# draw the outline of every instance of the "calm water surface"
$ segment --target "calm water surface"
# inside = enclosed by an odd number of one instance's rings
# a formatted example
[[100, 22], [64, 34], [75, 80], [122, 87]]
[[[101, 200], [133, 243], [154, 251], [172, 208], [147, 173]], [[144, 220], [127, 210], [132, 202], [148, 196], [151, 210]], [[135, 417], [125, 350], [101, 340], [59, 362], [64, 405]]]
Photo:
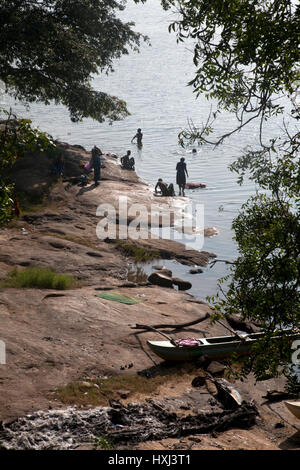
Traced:
[[[199, 125], [206, 121], [211, 105], [203, 96], [198, 101], [187, 83], [193, 76], [194, 70], [191, 50], [188, 46], [176, 43], [175, 35], [168, 34], [167, 28], [172, 18], [172, 13], [162, 11], [158, 0], [148, 0], [147, 4], [137, 6], [131, 3], [122, 16], [126, 21], [135, 21], [137, 30], [149, 36], [151, 43], [151, 47], [143, 43], [140, 54], [130, 53], [115, 64], [115, 72], [108, 76], [96, 77], [93, 84], [95, 88], [118, 96], [127, 102], [131, 116], [112, 125], [99, 123], [88, 119], [78, 124], [71, 123], [66, 108], [59, 106], [32, 105], [29, 110], [7, 97], [2, 97], [2, 101], [7, 105], [13, 105], [14, 111], [21, 115], [30, 117], [35, 125], [60, 140], [85, 146], [89, 150], [95, 143], [104, 151], [114, 152], [122, 156], [130, 149], [135, 158], [137, 173], [153, 186], [160, 176], [166, 181], [175, 183], [176, 174], [175, 170], [176, 164], [181, 156], [185, 157], [190, 177], [188, 181], [205, 183], [207, 188], [186, 192], [193, 202], [204, 204], [205, 216], [205, 227], [216, 227], [219, 231], [219, 235], [205, 239], [203, 247], [199, 241], [198, 248], [215, 253], [221, 259], [233, 259], [236, 254], [236, 247], [232, 239], [231, 222], [238, 212], [241, 205], [255, 190], [254, 184], [247, 182], [241, 187], [236, 184], [236, 177], [228, 171], [228, 166], [241, 152], [243, 148], [257, 141], [258, 133], [255, 128], [248, 128], [221, 147], [215, 148], [209, 146], [197, 147], [197, 154], [191, 154], [191, 148], [183, 149], [178, 145], [177, 135], [182, 128], [186, 127], [188, 118], [192, 118], [194, 123]], [[216, 293], [217, 279], [226, 273], [224, 263], [218, 263], [211, 269], [207, 268], [203, 274], [193, 275], [187, 274], [190, 268], [173, 262], [166, 262], [177, 276], [185, 276], [194, 284], [191, 293], [201, 298]], [[232, 116], [224, 114], [218, 129], [220, 134], [230, 129], [234, 124]], [[143, 148], [139, 151], [136, 145], [129, 143], [139, 127], [143, 128]], [[276, 132], [277, 127], [275, 122], [272, 132]]]

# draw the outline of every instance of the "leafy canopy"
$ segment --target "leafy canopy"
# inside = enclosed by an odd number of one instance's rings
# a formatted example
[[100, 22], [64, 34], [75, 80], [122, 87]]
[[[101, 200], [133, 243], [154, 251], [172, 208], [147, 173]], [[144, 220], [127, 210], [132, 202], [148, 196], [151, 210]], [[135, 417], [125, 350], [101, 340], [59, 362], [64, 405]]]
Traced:
[[113, 61], [125, 54], [131, 49], [138, 50], [142, 36], [132, 30], [134, 23], [123, 23], [115, 14], [125, 8], [126, 0], [2, 0], [0, 7], [0, 79], [4, 82], [7, 92], [19, 99], [29, 102], [39, 101], [48, 104], [53, 100], [68, 107], [72, 121], [77, 121], [88, 116], [102, 123], [106, 118], [111, 121], [122, 119], [129, 114], [124, 101], [116, 97], [93, 89], [90, 83], [92, 76], [100, 72], [108, 73], [113, 70]]
[[[190, 83], [197, 95], [204, 93], [208, 99], [214, 98], [218, 104], [216, 110], [205, 125], [198, 129], [192, 125], [181, 134], [182, 144], [187, 138], [200, 143], [207, 142], [217, 144], [222, 143], [226, 137], [239, 130], [250, 122], [258, 119], [260, 123], [260, 141], [262, 145], [264, 123], [272, 116], [284, 112], [284, 106], [278, 102], [278, 97], [288, 95], [291, 99], [292, 115], [299, 120], [299, 108], [295, 100], [299, 89], [300, 71], [300, 6], [291, 0], [209, 0], [161, 0], [165, 9], [172, 8], [177, 12], [177, 20], [170, 24], [169, 30], [177, 33], [178, 41], [190, 40], [194, 42], [193, 60], [197, 69], [194, 77]], [[207, 135], [212, 133], [213, 129], [212, 125], [222, 108], [235, 113], [238, 125], [225, 135], [213, 140], [208, 140]]]

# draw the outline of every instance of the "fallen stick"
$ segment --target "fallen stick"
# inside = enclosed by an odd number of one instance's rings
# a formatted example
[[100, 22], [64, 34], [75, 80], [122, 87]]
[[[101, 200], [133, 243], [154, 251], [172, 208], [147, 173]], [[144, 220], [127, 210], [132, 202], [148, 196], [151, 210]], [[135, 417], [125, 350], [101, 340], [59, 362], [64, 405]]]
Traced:
[[148, 325], [136, 324], [136, 326], [130, 328], [135, 329], [149, 329], [151, 330], [159, 328], [168, 328], [179, 329], [199, 323], [203, 321], [208, 318], [209, 318], [210, 314], [207, 312], [204, 316], [193, 321], [180, 324], [159, 324], [150, 326]]
[[236, 331], [231, 328], [227, 327], [225, 324], [218, 320], [215, 321], [218, 323], [226, 329], [231, 332], [232, 335], [238, 338], [243, 342], [245, 342], [247, 338], [247, 335], [243, 336], [238, 334]]
[[[171, 413], [167, 410], [154, 408], [152, 404], [145, 405], [141, 411], [137, 408], [130, 407], [130, 409], [122, 408], [115, 410], [120, 416], [117, 421], [120, 422], [123, 416], [127, 416], [130, 421], [130, 425], [125, 425], [119, 430], [116, 426], [107, 428], [105, 435], [116, 443], [120, 444], [129, 442], [133, 443], [171, 438], [178, 438], [184, 436], [199, 434], [208, 434], [214, 431], [221, 432], [231, 428], [249, 428], [255, 424], [255, 419], [258, 414], [257, 408], [252, 403], [245, 403], [236, 410], [225, 410], [221, 412], [215, 412], [199, 413], [196, 415], [180, 416], [173, 412]], [[126, 422], [123, 418], [122, 422]]]
[[217, 262], [224, 262], [226, 264], [235, 264], [235, 262], [232, 262], [228, 260], [217, 259], [215, 260], [210, 262], [209, 265], [211, 269]]
[[167, 339], [175, 346], [176, 346], [176, 344], [174, 340], [172, 338], [165, 334], [161, 332], [154, 327], [149, 326], [145, 325], [136, 325], [136, 327], [130, 327], [133, 329], [144, 329], [148, 330], [153, 331], [161, 335]]
[[262, 397], [267, 399], [267, 400], [272, 402], [281, 401], [286, 399], [295, 398], [297, 397], [297, 395], [289, 393], [289, 392], [274, 390], [268, 390], [265, 396], [264, 394]]

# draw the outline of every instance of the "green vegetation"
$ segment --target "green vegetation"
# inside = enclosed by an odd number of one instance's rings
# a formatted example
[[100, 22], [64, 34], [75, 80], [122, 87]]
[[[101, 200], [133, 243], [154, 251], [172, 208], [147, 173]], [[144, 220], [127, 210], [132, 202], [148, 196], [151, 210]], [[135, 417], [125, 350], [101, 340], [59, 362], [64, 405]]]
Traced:
[[[101, 405], [105, 406], [109, 404], [109, 399], [120, 399], [120, 396], [117, 391], [126, 389], [131, 392], [131, 395], [135, 393], [151, 393], [164, 383], [164, 377], [155, 377], [154, 379], [150, 379], [136, 375], [131, 375], [129, 376], [117, 376], [106, 379], [98, 379], [94, 382], [90, 382], [90, 386], [88, 387], [82, 384], [82, 382], [75, 382], [68, 385], [57, 390], [56, 396], [62, 403], [69, 404], [79, 404], [84, 405], [91, 404], [96, 406]], [[97, 384], [98, 388], [93, 385]]]
[[68, 289], [74, 287], [76, 280], [72, 276], [63, 274], [59, 274], [53, 269], [47, 269], [36, 267], [26, 268], [22, 270], [14, 269], [10, 272], [7, 279], [3, 283], [2, 287], [28, 288], [49, 289], [63, 290]]
[[[141, 39], [148, 39], [133, 30], [134, 23], [124, 23], [115, 15], [125, 8], [126, 1], [108, 0], [84, 0], [71, 2], [67, 0], [2, 0], [0, 7], [0, 80], [5, 86], [5, 92], [26, 103], [41, 102], [47, 105], [52, 102], [61, 103], [67, 107], [74, 122], [90, 117], [100, 122], [108, 119], [110, 123], [124, 118], [129, 114], [125, 101], [98, 90], [94, 90], [90, 83], [95, 74], [113, 72], [113, 61], [129, 53], [129, 49], [138, 51]], [[16, 161], [28, 152], [37, 154], [50, 148], [55, 149], [51, 138], [44, 133], [31, 128], [31, 121], [12, 116], [5, 108], [0, 110], [7, 122], [0, 123], [0, 226], [12, 219], [20, 210], [14, 187], [6, 176]], [[28, 203], [35, 204], [36, 200]]]
[[15, 192], [14, 186], [9, 179], [8, 175], [11, 170], [18, 159], [23, 157], [29, 152], [37, 155], [41, 152], [47, 151], [54, 152], [55, 146], [50, 136], [31, 127], [31, 120], [20, 119], [5, 110], [0, 108], [0, 113], [4, 114], [5, 119], [0, 126], [0, 226], [10, 221], [19, 209]]
[[[292, 348], [287, 334], [277, 343], [270, 341], [276, 329], [299, 328], [300, 320], [300, 168], [299, 156], [300, 134], [298, 127], [300, 116], [299, 97], [300, 71], [300, 5], [290, 0], [223, 0], [186, 0], [162, 0], [164, 8], [176, 8], [178, 14], [175, 21], [169, 26], [169, 30], [176, 32], [178, 41], [194, 41], [193, 60], [196, 67], [195, 77], [189, 83], [197, 96], [204, 93], [208, 99], [214, 99], [211, 111], [205, 124], [198, 127], [190, 122], [188, 129], [183, 130], [179, 136], [180, 144], [193, 143], [219, 145], [249, 124], [256, 127], [258, 138], [253, 148], [248, 148], [229, 168], [238, 174], [238, 183], [242, 184], [246, 174], [255, 184], [259, 192], [245, 203], [233, 224], [239, 254], [231, 268], [229, 289], [225, 292], [221, 283], [218, 295], [210, 299], [217, 310], [216, 319], [225, 317], [231, 313], [240, 314], [243, 320], [258, 321], [267, 332], [266, 338], [255, 345], [255, 353], [246, 360], [242, 373], [247, 374], [252, 370], [258, 379], [267, 375], [276, 375], [291, 359]], [[216, 125], [224, 110], [236, 116], [236, 125], [222, 136], [216, 134]], [[278, 124], [278, 135], [271, 140], [266, 137], [268, 126], [274, 116], [278, 119], [281, 114], [282, 118], [281, 130]]]
[[300, 398], [300, 385], [299, 380], [298, 380], [296, 375], [291, 371], [291, 374], [287, 376], [287, 382], [285, 387], [285, 391], [290, 394], [294, 395], [295, 397]]
[[112, 442], [103, 436], [99, 437], [101, 438], [95, 438], [94, 441], [94, 450], [98, 450], [98, 446], [99, 447], [103, 450], [113, 450], [114, 447]]
[[[161, 0], [165, 9], [177, 9], [176, 20], [169, 25], [169, 32], [176, 32], [178, 41], [183, 42], [187, 39], [194, 43], [193, 60], [196, 67], [195, 76], [188, 84], [193, 87], [196, 96], [203, 94], [209, 99], [214, 99], [213, 109], [205, 125], [198, 128], [191, 123], [190, 128], [181, 134], [181, 143], [187, 140], [218, 145], [251, 122], [258, 121], [259, 141], [262, 147], [271, 147], [267, 142], [263, 142], [265, 126], [270, 118], [285, 112], [285, 105], [277, 99], [284, 94], [288, 98], [292, 119], [299, 119], [299, 108], [297, 101], [300, 74], [299, 70], [300, 54], [299, 42], [300, 6], [292, 0], [271, 0], [267, 2], [263, 0], [212, 0], [208, 2], [204, 0]], [[213, 136], [215, 123], [224, 109], [236, 115], [237, 125], [217, 139]]]
[[180, 378], [186, 379], [187, 377], [191, 380], [195, 375], [197, 368], [194, 364], [190, 363], [184, 364], [169, 366], [158, 375], [150, 378], [140, 375], [128, 375], [114, 376], [106, 378], [88, 379], [86, 387], [85, 382], [74, 382], [58, 389], [54, 396], [63, 403], [73, 405], [80, 405], [109, 406], [109, 399], [120, 399], [119, 391], [125, 390], [130, 392], [130, 399], [138, 394], [145, 396], [149, 396], [154, 392], [158, 391], [160, 387], [168, 383], [178, 382]]
[[137, 262], [145, 262], [157, 259], [161, 257], [159, 250], [154, 250], [150, 248], [138, 246], [134, 244], [123, 240], [117, 239], [113, 241], [117, 244], [116, 245], [117, 249], [121, 251], [124, 255], [133, 258]]
[[4, 83], [8, 93], [28, 103], [38, 101], [48, 105], [50, 102], [61, 103], [68, 108], [72, 120], [77, 121], [88, 116], [102, 123], [106, 118], [110, 121], [122, 119], [129, 114], [124, 101], [99, 90], [94, 90], [90, 83], [95, 74], [112, 72], [114, 60], [128, 53], [129, 49], [137, 51], [143, 36], [132, 29], [134, 23], [123, 23], [116, 15], [125, 8], [126, 2], [114, 0], [47, 0], [2, 0], [0, 8], [0, 29], [1, 33], [0, 50], [0, 78]]

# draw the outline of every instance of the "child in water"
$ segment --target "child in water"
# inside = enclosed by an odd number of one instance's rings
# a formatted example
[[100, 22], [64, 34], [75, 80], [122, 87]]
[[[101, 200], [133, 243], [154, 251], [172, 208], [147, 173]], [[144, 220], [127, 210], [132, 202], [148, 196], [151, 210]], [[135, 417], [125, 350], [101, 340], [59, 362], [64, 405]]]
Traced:
[[136, 135], [132, 138], [131, 143], [135, 140], [133, 139], [137, 139], [137, 144], [138, 146], [142, 146], [142, 139], [143, 135], [140, 128], [138, 128], [137, 131]]

